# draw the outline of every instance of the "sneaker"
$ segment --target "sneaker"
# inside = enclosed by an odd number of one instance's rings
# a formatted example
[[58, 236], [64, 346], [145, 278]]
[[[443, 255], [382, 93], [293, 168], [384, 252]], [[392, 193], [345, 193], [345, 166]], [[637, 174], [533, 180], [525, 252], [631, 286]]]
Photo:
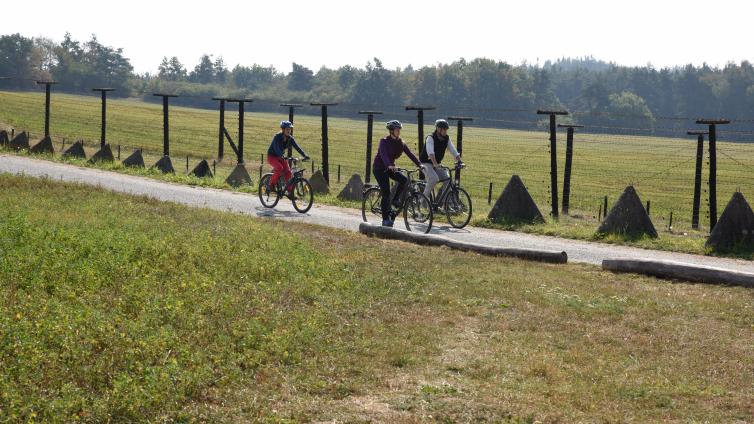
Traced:
[[382, 226], [391, 227], [393, 227], [394, 223], [394, 221], [392, 220], [383, 220], [382, 222]]

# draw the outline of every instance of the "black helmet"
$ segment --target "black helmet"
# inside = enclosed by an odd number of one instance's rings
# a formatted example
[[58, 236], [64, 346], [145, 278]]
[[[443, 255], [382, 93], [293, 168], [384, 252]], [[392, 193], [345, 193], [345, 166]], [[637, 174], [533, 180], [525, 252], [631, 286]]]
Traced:
[[287, 120], [285, 120], [280, 122], [280, 128], [282, 129], [289, 128], [293, 128], [293, 124], [289, 121]]
[[449, 129], [449, 125], [447, 121], [444, 119], [439, 119], [435, 121], [435, 126], [436, 128]]
[[392, 130], [398, 128], [402, 128], [402, 125], [400, 121], [396, 120], [391, 120], [386, 123], [386, 127], [388, 130]]

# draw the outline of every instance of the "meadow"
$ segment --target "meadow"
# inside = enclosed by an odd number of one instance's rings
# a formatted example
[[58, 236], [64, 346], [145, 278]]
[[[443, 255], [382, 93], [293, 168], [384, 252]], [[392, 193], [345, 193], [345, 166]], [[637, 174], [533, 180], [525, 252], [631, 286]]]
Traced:
[[593, 421], [746, 422], [754, 420], [752, 376], [754, 372], [754, 298], [750, 289], [669, 282], [632, 275], [615, 275], [586, 265], [547, 265], [368, 238], [349, 232], [186, 207], [79, 185], [0, 173], [0, 422], [239, 422], [364, 421], [417, 422], [492, 421], [516, 423]]
[[[469, 167], [463, 171], [462, 183], [474, 200], [474, 224], [559, 236], [639, 245], [645, 247], [704, 253], [704, 241], [709, 229], [707, 190], [708, 159], [705, 153], [699, 230], [692, 230], [691, 225], [696, 140], [642, 135], [576, 133], [569, 213], [558, 220], [548, 219], [546, 225], [503, 227], [487, 221], [489, 188], [492, 183], [492, 203], [498, 197], [511, 175], [520, 175], [544, 215], [548, 217], [550, 209], [550, 166], [548, 133], [536, 128], [527, 131], [469, 126], [464, 129], [464, 160]], [[108, 140], [114, 148], [120, 147], [122, 159], [137, 147], [145, 149], [148, 164], [156, 162], [162, 151], [162, 106], [133, 99], [110, 99], [108, 103]], [[218, 111], [170, 106], [170, 150], [177, 172], [185, 174], [187, 157], [189, 170], [201, 159], [207, 159], [212, 164], [217, 155]], [[627, 185], [634, 185], [643, 201], [651, 203], [650, 214], [661, 236], [659, 240], [628, 240], [595, 236], [605, 195], [610, 206]], [[96, 97], [54, 93], [51, 114], [51, 131], [57, 148], [78, 139], [85, 140], [90, 154], [96, 150], [100, 133], [100, 100]], [[352, 173], [365, 174], [366, 119], [353, 112], [353, 118], [331, 117], [329, 121], [331, 191], [336, 195]], [[739, 190], [750, 199], [754, 198], [754, 144], [725, 142], [718, 141], [718, 216], [735, 190]], [[0, 121], [5, 127], [31, 131], [33, 137], [38, 139], [43, 129], [44, 96], [40, 93], [0, 92]], [[255, 112], [252, 103], [247, 106], [245, 125], [245, 161], [256, 183], [260, 165], [265, 173], [270, 168], [261, 161], [280, 120], [288, 117], [283, 107], [280, 114]], [[295, 118], [295, 136], [314, 161], [306, 167], [321, 168], [321, 123], [317, 108], [308, 107]], [[219, 184], [236, 162], [230, 147], [226, 143], [224, 160], [216, 164]], [[558, 191], [562, 192], [565, 133], [558, 137]], [[237, 140], [237, 113], [228, 109], [225, 124], [232, 137]], [[416, 125], [408, 122], [402, 134], [410, 146], [416, 146]], [[375, 123], [374, 151], [383, 132], [380, 119], [390, 119], [382, 114]], [[332, 196], [322, 201], [359, 208], [358, 203], [339, 202]], [[398, 163], [409, 165], [404, 156]]]

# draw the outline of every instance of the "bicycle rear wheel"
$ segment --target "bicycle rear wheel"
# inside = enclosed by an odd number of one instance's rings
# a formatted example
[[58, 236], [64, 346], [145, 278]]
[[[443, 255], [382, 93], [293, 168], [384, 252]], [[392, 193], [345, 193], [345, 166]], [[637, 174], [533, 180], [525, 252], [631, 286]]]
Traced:
[[444, 207], [447, 219], [453, 228], [464, 228], [470, 221], [472, 214], [472, 205], [470, 196], [462, 187], [455, 187], [446, 196]]
[[381, 201], [382, 197], [379, 187], [372, 187], [363, 193], [362, 208], [362, 217], [364, 222], [366, 222], [377, 225], [382, 225], [382, 220]]
[[292, 203], [294, 208], [300, 213], [305, 213], [309, 211], [313, 204], [313, 190], [308, 180], [301, 178], [293, 182], [293, 192]]
[[269, 208], [274, 208], [279, 201], [279, 197], [275, 187], [271, 187], [269, 182], [272, 176], [271, 172], [263, 175], [259, 183], [258, 190], [258, 194], [260, 201], [264, 207]]
[[407, 230], [428, 233], [431, 229], [433, 221], [433, 214], [431, 205], [429, 200], [423, 193], [415, 192], [407, 197], [404, 207], [404, 219]]

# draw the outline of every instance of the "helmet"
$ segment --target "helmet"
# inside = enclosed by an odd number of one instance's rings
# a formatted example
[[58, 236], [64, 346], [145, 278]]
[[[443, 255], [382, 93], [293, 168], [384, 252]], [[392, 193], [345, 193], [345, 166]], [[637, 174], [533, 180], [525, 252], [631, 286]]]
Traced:
[[280, 122], [280, 128], [282, 129], [289, 128], [293, 128], [293, 124], [289, 121], [287, 120], [285, 120]]
[[386, 127], [388, 130], [392, 130], [398, 128], [402, 128], [402, 124], [397, 120], [392, 120], [386, 123]]
[[449, 129], [449, 125], [447, 121], [444, 119], [439, 119], [435, 121], [435, 126], [436, 128]]

